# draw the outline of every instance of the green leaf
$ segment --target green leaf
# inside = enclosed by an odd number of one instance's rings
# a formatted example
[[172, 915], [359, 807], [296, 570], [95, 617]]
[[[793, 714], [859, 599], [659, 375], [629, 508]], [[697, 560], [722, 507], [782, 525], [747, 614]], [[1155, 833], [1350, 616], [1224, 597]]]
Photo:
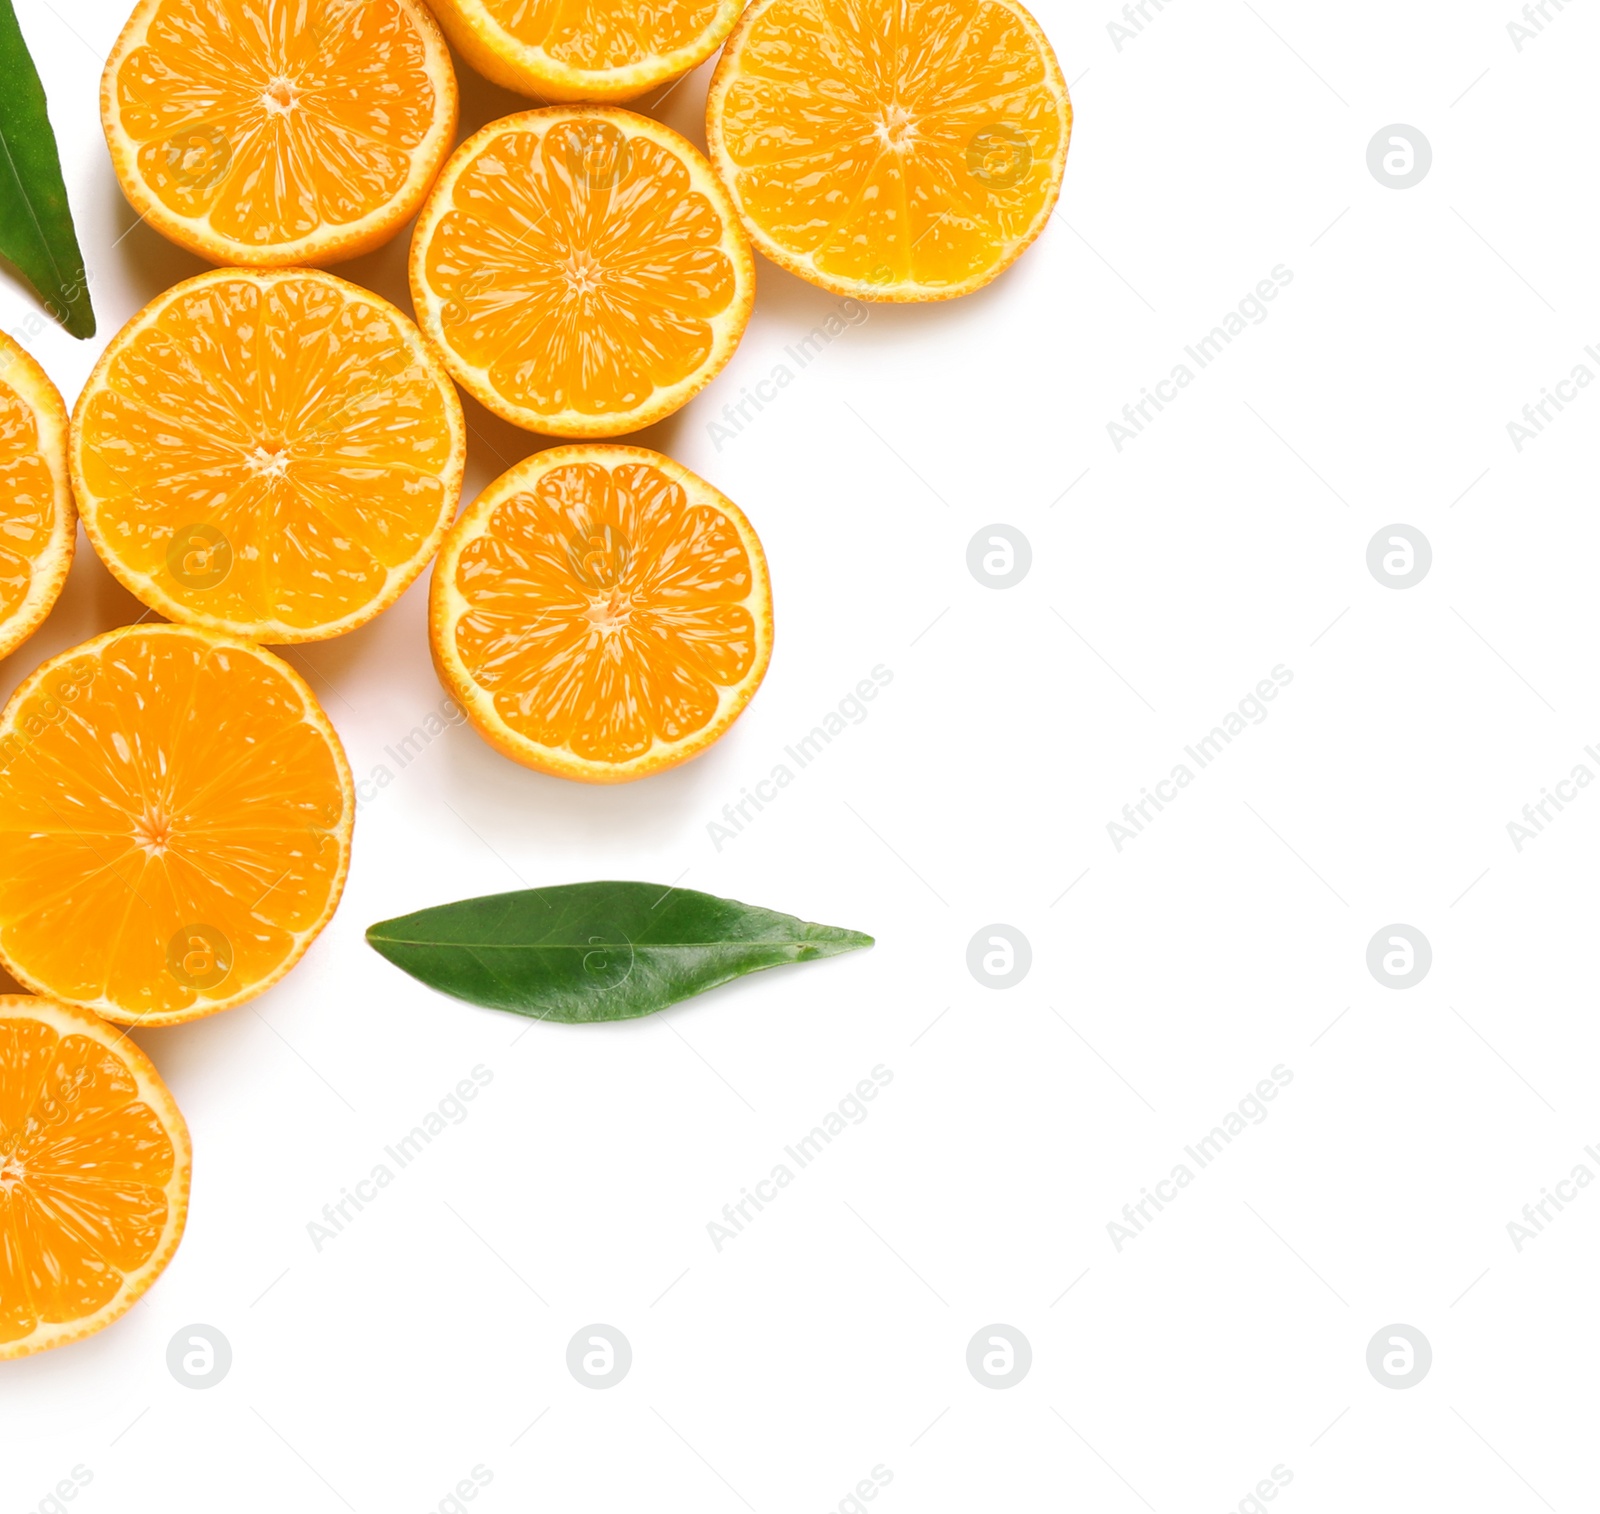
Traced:
[[872, 946], [869, 936], [694, 891], [640, 882], [590, 882], [506, 893], [445, 904], [371, 926], [366, 941], [393, 964], [434, 989], [478, 1005], [566, 1023], [621, 1020], [647, 1015], [743, 975], [783, 964], [804, 962]]
[[93, 337], [96, 327], [87, 278], [66, 195], [55, 137], [49, 121], [45, 94], [9, 0], [0, 0], [0, 159], [0, 251], [38, 294], [53, 317], [78, 339]]

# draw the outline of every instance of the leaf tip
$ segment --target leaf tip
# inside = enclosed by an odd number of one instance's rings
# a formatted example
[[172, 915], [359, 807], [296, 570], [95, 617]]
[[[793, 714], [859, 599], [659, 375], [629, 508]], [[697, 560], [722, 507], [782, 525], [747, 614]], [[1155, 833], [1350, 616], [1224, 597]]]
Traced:
[[830, 928], [832, 934], [823, 942], [813, 943], [820, 947], [818, 955], [823, 956], [837, 955], [874, 947], [876, 943], [874, 937], [865, 933], [843, 928]]

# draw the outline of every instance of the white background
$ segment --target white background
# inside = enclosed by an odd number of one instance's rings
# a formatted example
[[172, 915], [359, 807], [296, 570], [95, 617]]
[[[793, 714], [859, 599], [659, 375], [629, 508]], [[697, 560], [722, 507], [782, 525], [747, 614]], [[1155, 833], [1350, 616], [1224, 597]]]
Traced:
[[[471, 1509], [838, 1511], [875, 1465], [894, 1474], [870, 1509], [1245, 1510], [1275, 1465], [1293, 1473], [1275, 1511], [1592, 1508], [1598, 1190], [1587, 1190], [1518, 1253], [1505, 1227], [1600, 1142], [1594, 914], [1600, 790], [1589, 789], [1518, 853], [1506, 826], [1600, 742], [1594, 670], [1596, 389], [1518, 453], [1505, 427], [1597, 344], [1594, 78], [1600, 11], [1571, 3], [1517, 51], [1511, 0], [1317, 6], [1270, 0], [1173, 0], [1117, 50], [1112, 4], [1040, 0], [1078, 111], [1061, 208], [1037, 246], [990, 290], [941, 308], [875, 309], [720, 448], [707, 426], [839, 301], [761, 263], [756, 316], [730, 369], [681, 415], [643, 435], [743, 504], [773, 563], [779, 639], [767, 683], [729, 737], [689, 767], [621, 789], [590, 789], [520, 770], [456, 727], [362, 807], [343, 907], [298, 970], [255, 1004], [192, 1026], [140, 1034], [189, 1118], [197, 1157], [189, 1232], [170, 1270], [126, 1319], [91, 1341], [0, 1369], [0, 1506], [34, 1512], [75, 1466], [93, 1473], [74, 1510], [436, 1511], [475, 1465], [493, 1474]], [[362, 944], [369, 922], [463, 895], [608, 876], [681, 883], [875, 933], [876, 950], [749, 980], [640, 1023], [573, 1028], [527, 1023], [430, 994]], [[48, 91], [101, 325], [94, 343], [26, 328], [34, 302], [7, 280], [0, 309], [72, 400], [103, 342], [151, 296], [202, 266], [133, 220], [99, 134], [96, 88], [124, 0], [17, 0]], [[318, 689], [362, 778], [438, 704], [419, 585], [377, 624], [288, 655]], [[478, 1063], [494, 1076], [469, 1113], [320, 1253], [306, 1227]], [[878, 663], [894, 675], [867, 715], [720, 852], [706, 827]], [[1106, 426], [1279, 264], [1294, 274], [1268, 313], [1120, 453]], [[846, 1133], [719, 1253], [706, 1226], [880, 1063], [894, 1079]], [[1212, 767], [1119, 852], [1106, 827], [1280, 663], [1294, 680]], [[1294, 1079], [1212, 1167], [1119, 1252], [1106, 1228], [1279, 1063]], [[84, 546], [59, 609], [3, 669], [5, 693], [45, 656], [140, 614]], [[1034, 1366], [1019, 1386], [993, 1392], [967, 1371], [967, 1341], [995, 1321], [1027, 1335]], [[229, 1338], [232, 1372], [206, 1392], [181, 1387], [164, 1360], [175, 1331], [201, 1321]], [[1427, 534], [1434, 566], [1416, 588], [1387, 589], [1365, 565], [1373, 533], [1399, 521]], [[1034, 566], [1018, 587], [993, 591], [967, 571], [968, 540], [996, 521], [1026, 534]], [[591, 1321], [627, 1334], [633, 1371], [603, 1393], [568, 1374], [566, 1342]], [[1426, 933], [1433, 971], [1404, 993], [1373, 980], [1366, 944], [1393, 921]], [[996, 921], [1028, 936], [1032, 971], [1001, 993], [968, 973], [968, 940]], [[1432, 141], [1432, 173], [1400, 192], [1368, 172], [1368, 141], [1398, 121]], [[1397, 1392], [1368, 1373], [1367, 1342], [1392, 1322], [1427, 1335], [1432, 1372]], [[470, 404], [469, 496], [539, 443]], [[344, 271], [403, 304], [406, 237]], [[462, 69], [465, 130], [519, 107]], [[705, 69], [659, 110], [698, 138]]]

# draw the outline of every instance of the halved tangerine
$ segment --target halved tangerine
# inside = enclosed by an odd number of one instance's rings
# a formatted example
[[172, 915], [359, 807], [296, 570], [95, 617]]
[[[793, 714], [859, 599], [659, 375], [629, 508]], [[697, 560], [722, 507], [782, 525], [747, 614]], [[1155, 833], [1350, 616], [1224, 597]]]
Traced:
[[340, 741], [304, 681], [284, 662], [253, 644], [196, 628], [151, 624], [114, 630], [45, 662], [0, 711], [0, 961], [25, 986], [116, 1021], [149, 1025], [178, 1023], [229, 1008], [265, 991], [297, 962], [335, 911], [349, 863], [354, 790]]
[[624, 782], [672, 767], [702, 751], [727, 731], [765, 676], [772, 648], [771, 592], [764, 552], [748, 517], [713, 487], [659, 453], [636, 447], [590, 445], [553, 448], [525, 460], [491, 484], [451, 529], [434, 568], [429, 634], [440, 677], [483, 737], [513, 761], [560, 776], [598, 783]]
[[11, 338], [0, 332], [0, 658], [10, 653], [37, 629], [58, 599], [74, 556], [76, 520], [67, 459], [68, 417], [58, 390], [38, 363]]
[[737, 19], [744, 0], [654, 0], [646, 6], [623, 0], [507, 0], [434, 0], [434, 11], [454, 46], [475, 69], [503, 87], [547, 101], [626, 101], [679, 77], [706, 60], [721, 44]]
[[758, 248], [779, 265], [829, 290], [870, 300], [921, 301], [953, 298], [981, 287], [1018, 258], [1044, 228], [1060, 192], [1072, 119], [1066, 84], [1045, 34], [1019, 0], [899, 0], [888, 6], [859, 0], [757, 0], [745, 11], [718, 64], [707, 102], [707, 137], [714, 163]]
[[488, 126], [456, 149], [417, 221], [409, 271], [418, 321], [456, 379], [490, 410], [529, 430], [570, 437], [614, 436], [646, 426], [682, 407], [724, 367], [744, 331], [753, 305], [754, 259], [726, 192], [702, 155], [683, 137], [647, 117], [616, 109], [559, 107], [516, 114]]
[[225, 269], [182, 282], [150, 303], [110, 342], [78, 399], [72, 426], [72, 472], [86, 533], [109, 569], [140, 601], [169, 618], [268, 643], [300, 642], [341, 634], [371, 619], [395, 601], [431, 558], [458, 505], [467, 447], [459, 396], [413, 323], [383, 298], [319, 270]]
[[133, 209], [165, 236], [214, 263], [265, 267], [351, 259], [388, 241], [418, 209], [454, 139], [458, 108], [457, 86], [445, 39], [421, 0], [139, 0], [107, 62], [101, 86], [101, 113], [115, 171]]
[[171, 1260], [184, 1231], [193, 1163], [186, 1123], [152, 1063], [128, 1037], [87, 1012], [42, 998], [0, 996], [0, 1360], [22, 1357], [86, 1337], [112, 1323], [138, 1301]]

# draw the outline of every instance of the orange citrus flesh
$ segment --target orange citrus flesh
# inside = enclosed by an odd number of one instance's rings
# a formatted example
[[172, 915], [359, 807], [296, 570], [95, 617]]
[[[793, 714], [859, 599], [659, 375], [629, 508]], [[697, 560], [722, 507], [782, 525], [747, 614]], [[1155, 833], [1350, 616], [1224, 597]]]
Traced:
[[743, 0], [654, 0], [643, 6], [635, 0], [434, 0], [434, 9], [451, 42], [475, 69], [502, 86], [548, 101], [625, 101], [678, 77], [707, 59], [727, 36], [739, 14]]
[[1017, 0], [897, 0], [888, 6], [860, 0], [754, 0], [728, 42], [710, 88], [707, 123], [712, 158], [757, 246], [776, 263], [827, 289], [872, 300], [912, 301], [950, 298], [981, 287], [1017, 258], [1042, 230], [1059, 194], [1072, 120], [1067, 90], [1049, 42]]
[[73, 421], [72, 469], [86, 532], [108, 567], [145, 604], [172, 619], [266, 642], [303, 642], [349, 631], [393, 603], [429, 561], [459, 502], [466, 434], [457, 393], [411, 322], [389, 303], [334, 276], [310, 270], [218, 270], [180, 284], [148, 305], [114, 338], [81, 394]]
[[455, 78], [444, 39], [420, 0], [140, 0], [106, 64], [101, 91], [102, 120], [117, 176], [134, 210], [169, 238], [212, 262], [269, 266], [345, 260], [382, 245], [416, 212], [454, 138], [458, 106]]
[[67, 461], [67, 414], [58, 390], [31, 356], [9, 337], [0, 332], [0, 657], [9, 654], [40, 625], [58, 598], [74, 555], [76, 522]]
[[555, 448], [525, 460], [491, 485], [454, 525], [439, 556], [432, 583], [430, 633], [439, 675], [487, 741], [525, 766], [589, 782], [620, 782], [659, 771], [692, 757], [726, 732], [766, 674], [773, 639], [770, 585], [762, 546], [745, 514], [708, 484], [658, 453], [635, 447], [590, 445]]
[[110, 632], [48, 661], [22, 685], [0, 716], [0, 959], [20, 983], [125, 1024], [173, 1024], [232, 1007], [262, 992], [297, 961], [334, 912], [348, 867], [354, 800], [349, 771], [338, 738], [301, 677], [278, 658], [249, 643], [188, 627], [145, 625]]
[[518, 114], [494, 123], [463, 144], [446, 166], [418, 221], [412, 248], [411, 283], [419, 322], [457, 380], [489, 409], [528, 429], [563, 436], [613, 436], [648, 425], [682, 406], [724, 366], [743, 332], [753, 304], [753, 259], [725, 192], [702, 155], [682, 137], [648, 118], [615, 109], [561, 107]]
[[124, 1034], [83, 1011], [41, 998], [0, 996], [0, 1361], [32, 1354], [91, 1335], [127, 1311], [166, 1267], [184, 1232], [192, 1159], [184, 1120], [151, 1062]]

